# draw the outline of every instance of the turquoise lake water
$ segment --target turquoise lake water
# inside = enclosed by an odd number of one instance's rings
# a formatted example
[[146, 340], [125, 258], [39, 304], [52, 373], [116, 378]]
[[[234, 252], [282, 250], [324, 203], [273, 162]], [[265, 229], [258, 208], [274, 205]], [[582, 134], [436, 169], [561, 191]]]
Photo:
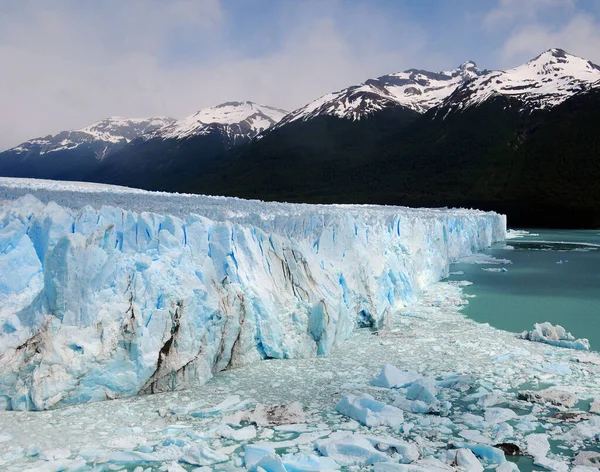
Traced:
[[[600, 230], [587, 231], [537, 230], [531, 229], [528, 235], [495, 244], [484, 252], [496, 258], [510, 260], [513, 264], [501, 265], [486, 265], [459, 263], [451, 265], [451, 272], [464, 272], [464, 274], [450, 275], [449, 280], [468, 280], [474, 284], [465, 288], [465, 293], [475, 295], [464, 310], [465, 315], [479, 322], [486, 322], [495, 327], [516, 333], [531, 329], [535, 323], [547, 321], [561, 325], [578, 338], [588, 338], [592, 350], [600, 351]], [[488, 272], [482, 268], [506, 268], [506, 272]]]

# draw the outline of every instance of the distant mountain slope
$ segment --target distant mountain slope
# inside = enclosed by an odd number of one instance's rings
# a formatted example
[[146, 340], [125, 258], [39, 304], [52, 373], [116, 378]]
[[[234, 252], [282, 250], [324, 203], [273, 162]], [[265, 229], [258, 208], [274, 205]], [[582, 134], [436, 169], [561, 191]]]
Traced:
[[102, 161], [112, 153], [146, 133], [151, 132], [166, 125], [173, 123], [174, 119], [166, 117], [159, 117], [143, 119], [131, 119], [119, 117], [111, 117], [77, 130], [65, 131], [52, 135], [27, 141], [0, 154], [0, 175], [5, 176], [76, 180], [81, 179], [100, 166]]
[[148, 135], [146, 139], [187, 139], [191, 137], [204, 135], [219, 131], [231, 146], [238, 144], [243, 141], [247, 141], [261, 132], [266, 130], [281, 120], [289, 112], [279, 109], [246, 101], [244, 102], [228, 102], [212, 107], [201, 110], [183, 119], [166, 126]]
[[559, 104], [568, 98], [578, 93], [600, 85], [600, 67], [587, 60], [567, 53], [561, 49], [550, 49], [524, 64], [506, 71], [496, 71], [468, 82], [447, 98], [441, 105], [440, 109], [450, 108], [454, 110], [459, 110], [482, 103], [491, 97], [498, 95], [514, 97], [522, 102], [524, 109], [531, 110], [550, 108]]
[[[321, 116], [305, 121], [298, 120], [274, 129], [257, 142], [231, 152], [227, 157], [211, 162], [202, 174], [181, 183], [180, 190], [274, 200], [333, 203], [376, 203], [421, 206], [467, 206], [506, 212], [512, 225], [533, 226], [600, 227], [600, 132], [600, 90], [593, 81], [598, 67], [553, 49], [528, 63], [528, 68], [550, 71], [550, 79], [544, 73], [526, 76], [525, 83], [532, 91], [516, 93], [514, 89], [497, 89], [498, 84], [482, 99], [470, 102], [473, 90], [480, 92], [486, 77], [477, 78], [458, 89], [442, 103], [422, 115], [416, 113], [401, 120], [377, 113], [364, 120], [354, 121], [328, 116]], [[569, 65], [569, 74], [561, 74], [556, 68], [563, 68], [565, 59]], [[538, 86], [533, 83], [531, 77], [538, 77]]]
[[146, 135], [126, 146], [105, 160], [98, 170], [85, 179], [150, 189], [169, 190], [177, 186], [179, 182], [201, 172], [207, 160], [223, 154], [231, 148], [246, 144], [253, 138], [273, 125], [288, 112], [279, 109], [247, 101], [245, 102], [230, 102], [204, 109]]
[[247, 102], [229, 102], [202, 110], [181, 120], [170, 118], [128, 119], [117, 117], [108, 118], [81, 129], [61, 132], [55, 135], [33, 139], [0, 154], [0, 176], [31, 177], [116, 183], [149, 188], [168, 188], [167, 178], [175, 178], [178, 172], [188, 173], [197, 169], [197, 165], [209, 156], [221, 153], [235, 146], [245, 143], [280, 120], [287, 112], [279, 109]]
[[279, 128], [298, 120], [306, 121], [321, 116], [332, 116], [340, 118], [360, 119], [386, 109], [402, 107], [419, 113], [423, 113], [437, 105], [463, 83], [488, 73], [478, 69], [475, 63], [470, 61], [451, 71], [433, 72], [413, 69], [368, 80], [360, 85], [352, 86], [337, 92], [327, 94], [291, 113], [279, 122], [274, 128]]
[[110, 117], [80, 129], [62, 132], [52, 135], [27, 141], [9, 150], [16, 154], [24, 155], [47, 154], [53, 152], [76, 149], [83, 145], [96, 144], [104, 150], [95, 156], [99, 159], [105, 157], [111, 149], [118, 145], [123, 145], [132, 141], [140, 136], [175, 122], [174, 118], [158, 117], [142, 119], [131, 119], [119, 117]]

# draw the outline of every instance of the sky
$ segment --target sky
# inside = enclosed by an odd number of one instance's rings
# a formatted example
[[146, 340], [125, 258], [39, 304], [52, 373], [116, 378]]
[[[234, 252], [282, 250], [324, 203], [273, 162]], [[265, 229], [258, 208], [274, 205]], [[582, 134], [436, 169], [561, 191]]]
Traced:
[[140, 117], [165, 116], [181, 118], [206, 107], [233, 100], [249, 100], [291, 111], [326, 93], [375, 77], [411, 68], [439, 71], [453, 68], [470, 59], [484, 69], [505, 69], [518, 65], [555, 46], [600, 64], [600, 0], [101, 0], [0, 0], [0, 149], [5, 149], [31, 138], [82, 127], [108, 116]]

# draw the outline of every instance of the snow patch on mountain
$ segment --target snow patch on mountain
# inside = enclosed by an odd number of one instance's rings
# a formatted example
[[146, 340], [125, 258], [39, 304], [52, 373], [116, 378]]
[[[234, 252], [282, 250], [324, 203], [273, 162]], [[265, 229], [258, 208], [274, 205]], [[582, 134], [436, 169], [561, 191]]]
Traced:
[[41, 155], [54, 152], [75, 149], [84, 144], [104, 145], [104, 150], [96, 156], [100, 158], [104, 157], [113, 146], [126, 144], [146, 133], [156, 130], [174, 122], [174, 118], [164, 117], [158, 117], [134, 119], [114, 116], [99, 121], [80, 129], [62, 132], [44, 137], [29, 140], [9, 150], [18, 153], [35, 153]]
[[457, 88], [464, 83], [488, 73], [480, 70], [474, 62], [468, 61], [455, 69], [436, 73], [422, 70], [410, 69], [405, 71], [368, 80], [360, 85], [352, 86], [337, 92], [327, 94], [288, 115], [278, 124], [276, 128], [297, 120], [307, 121], [318, 116], [326, 115], [357, 120], [382, 110], [399, 106], [404, 107], [419, 113], [423, 113], [440, 103]]
[[260, 105], [249, 101], [243, 102], [228, 102], [201, 110], [187, 117], [173, 123], [146, 136], [146, 139], [158, 138], [163, 139], [182, 139], [219, 132], [230, 140], [233, 145], [241, 139], [247, 140], [266, 130], [281, 120], [288, 112], [283, 110], [264, 105]]
[[480, 104], [494, 96], [507, 96], [515, 98], [524, 103], [524, 109], [546, 109], [558, 105], [570, 97], [580, 92], [600, 86], [600, 67], [585, 59], [570, 54], [561, 49], [550, 49], [524, 64], [512, 69], [504, 71], [496, 71], [466, 83], [444, 101], [442, 108], [450, 108], [454, 110], [459, 110]]

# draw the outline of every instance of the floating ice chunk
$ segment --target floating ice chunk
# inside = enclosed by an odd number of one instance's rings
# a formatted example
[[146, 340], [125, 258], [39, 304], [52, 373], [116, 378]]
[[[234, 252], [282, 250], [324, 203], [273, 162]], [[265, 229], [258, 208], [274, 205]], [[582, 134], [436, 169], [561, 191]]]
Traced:
[[[595, 398], [591, 404], [589, 410], [590, 413], [599, 414], [600, 414], [600, 398]], [[1, 438], [0, 441], [1, 443]]]
[[567, 333], [565, 329], [559, 325], [555, 326], [548, 322], [534, 324], [533, 330], [521, 332], [521, 337], [526, 340], [545, 343], [555, 346], [581, 350], [589, 350], [590, 346], [589, 342], [586, 338], [576, 339], [571, 333]]
[[459, 432], [459, 436], [470, 441], [472, 441], [483, 444], [492, 444], [492, 441], [480, 431], [476, 430], [472, 430], [463, 430]]
[[496, 258], [490, 255], [485, 254], [481, 253], [476, 253], [471, 255], [463, 257], [458, 260], [459, 263], [478, 264], [512, 264], [512, 261], [506, 259]]
[[217, 434], [222, 437], [227, 439], [231, 439], [236, 441], [240, 441], [252, 439], [257, 436], [257, 432], [256, 427], [251, 425], [240, 429], [234, 429], [227, 425], [223, 423], [216, 431]]
[[514, 437], [514, 430], [512, 426], [506, 423], [501, 423], [496, 426], [494, 431], [495, 435], [495, 443], [501, 443], [507, 439]]
[[174, 462], [162, 467], [158, 470], [168, 472], [186, 472], [186, 469], [174, 461]]
[[580, 399], [575, 395], [571, 393], [558, 390], [554, 388], [549, 388], [539, 391], [522, 391], [518, 393], [518, 399], [534, 403], [546, 404], [547, 403], [558, 406], [562, 406], [570, 408], [574, 407]]
[[489, 408], [484, 412], [485, 421], [488, 423], [493, 425], [501, 423], [517, 418], [517, 414], [513, 410], [505, 408]]
[[459, 417], [461, 421], [472, 428], [479, 430], [484, 430], [489, 428], [490, 426], [484, 419], [482, 416], [477, 415], [470, 413], [464, 413]]
[[62, 459], [68, 459], [71, 455], [71, 451], [68, 449], [50, 449], [52, 450], [47, 450], [39, 453], [39, 459], [47, 461], [54, 461]]
[[260, 426], [273, 426], [285, 424], [291, 424], [304, 423], [306, 420], [305, 414], [302, 405], [298, 402], [292, 402], [294, 403], [269, 406], [262, 404], [257, 404], [256, 407], [251, 416], [253, 422]]
[[406, 395], [406, 399], [414, 401], [418, 400], [428, 404], [432, 404], [437, 401], [436, 396], [436, 391], [435, 386], [433, 381], [427, 381], [422, 379], [413, 383], [408, 389]]
[[489, 464], [500, 464], [506, 462], [505, 454], [501, 449], [487, 445], [479, 444], [466, 444], [465, 447], [471, 450], [477, 457], [481, 459], [485, 462]]
[[421, 414], [425, 414], [439, 411], [436, 404], [432, 405], [428, 404], [420, 400], [411, 400], [407, 399], [404, 395], [399, 394], [394, 398], [393, 406], [405, 411], [413, 413]]
[[466, 472], [483, 472], [484, 468], [471, 450], [462, 448], [457, 451], [456, 456], [456, 462], [458, 466], [462, 468]]
[[277, 456], [274, 448], [271, 444], [267, 443], [256, 443], [246, 445], [244, 451], [244, 463], [246, 468], [251, 471], [255, 470], [258, 463], [264, 458], [270, 456]]
[[243, 422], [252, 423], [261, 426], [296, 425], [297, 428], [299, 423], [304, 423], [306, 419], [302, 405], [298, 402], [287, 404], [269, 406], [262, 404], [257, 404], [253, 410], [249, 411], [239, 411], [232, 415], [225, 417], [224, 421], [227, 425], [234, 426], [238, 426]]
[[515, 463], [509, 462], [508, 461], [499, 465], [495, 470], [497, 472], [519, 472], [519, 468], [518, 467]]
[[336, 406], [336, 410], [340, 413], [356, 420], [366, 426], [372, 427], [383, 425], [389, 426], [397, 430], [404, 421], [403, 412], [399, 409], [395, 407], [376, 400], [370, 395], [364, 394], [357, 396], [350, 394], [343, 396]]
[[525, 437], [526, 447], [526, 451], [533, 457], [537, 463], [540, 458], [545, 458], [547, 454], [550, 450], [550, 445], [548, 441], [548, 436], [545, 434], [530, 434]]
[[26, 469], [21, 469], [25, 472], [46, 472], [69, 471], [81, 471], [86, 470], [86, 463], [84, 459], [75, 459], [73, 460], [63, 459], [47, 461], [41, 461], [31, 464], [31, 467], [27, 467]]
[[422, 459], [411, 464], [400, 464], [385, 462], [387, 463], [378, 463], [373, 466], [373, 471], [376, 472], [451, 472], [456, 470], [446, 464], [435, 458], [429, 458], [425, 459]]
[[493, 406], [504, 403], [507, 401], [503, 394], [499, 392], [492, 392], [481, 395], [477, 402], [478, 406], [485, 408], [493, 407]]
[[276, 431], [287, 432], [302, 433], [310, 431], [314, 431], [314, 427], [309, 427], [309, 425], [305, 423], [298, 424], [285, 424], [273, 427]]
[[371, 436], [365, 436], [377, 450], [384, 451], [389, 451], [401, 455], [400, 462], [406, 463], [410, 463], [418, 459], [420, 456], [419, 450], [415, 444], [397, 440], [392, 438], [377, 437]]
[[236, 405], [240, 403], [240, 397], [237, 395], [231, 395], [223, 401], [217, 405], [211, 407], [200, 409], [195, 410], [193, 406], [189, 408], [183, 409], [175, 409], [172, 411], [176, 414], [182, 413], [186, 413], [194, 417], [204, 418], [206, 417], [215, 416], [221, 413], [230, 409]]
[[577, 466], [581, 466], [590, 467], [600, 468], [600, 453], [595, 451], [581, 451], [574, 457], [573, 465]]
[[287, 472], [327, 472], [341, 469], [340, 466], [332, 458], [318, 456], [311, 454], [287, 454], [283, 456], [283, 463]]
[[392, 460], [389, 456], [382, 452], [377, 450], [367, 438], [361, 435], [343, 432], [332, 433], [330, 438], [320, 440], [315, 443], [315, 447], [322, 455], [330, 458], [342, 466], [351, 466], [355, 465], [362, 466], [372, 465], [379, 462], [387, 462]]
[[405, 387], [420, 378], [420, 375], [412, 371], [402, 371], [389, 364], [385, 364], [378, 375], [372, 379], [371, 383], [376, 386], [387, 388], [400, 388]]
[[500, 273], [507, 272], [507, 269], [503, 267], [501, 268], [481, 268], [481, 270], [488, 272], [495, 272]]
[[263, 457], [257, 462], [255, 466], [248, 470], [254, 471], [265, 472], [288, 472], [282, 460], [279, 456], [275, 455], [268, 455]]
[[451, 388], [459, 391], [464, 392], [469, 390], [475, 386], [475, 378], [471, 375], [451, 375], [443, 380], [437, 382], [437, 386], [443, 388]]
[[560, 375], [568, 375], [572, 372], [568, 363], [545, 363], [536, 368], [542, 372]]
[[169, 454], [159, 454], [143, 451], [118, 451], [107, 454], [103, 451], [85, 451], [79, 454], [90, 460], [93, 460], [99, 457], [101, 458], [105, 457], [110, 462], [118, 464], [122, 464], [144, 462], [161, 462], [165, 460], [172, 460], [179, 457], [181, 451], [177, 451], [177, 453]]
[[530, 233], [529, 231], [523, 230], [511, 229], [507, 229], [505, 238], [508, 239], [512, 239], [521, 238], [525, 236], [539, 236], [539, 234], [537, 233]]
[[428, 472], [437, 471], [437, 469], [429, 468], [414, 464], [407, 465], [403, 464], [389, 463], [376, 463], [373, 468], [373, 472]]

